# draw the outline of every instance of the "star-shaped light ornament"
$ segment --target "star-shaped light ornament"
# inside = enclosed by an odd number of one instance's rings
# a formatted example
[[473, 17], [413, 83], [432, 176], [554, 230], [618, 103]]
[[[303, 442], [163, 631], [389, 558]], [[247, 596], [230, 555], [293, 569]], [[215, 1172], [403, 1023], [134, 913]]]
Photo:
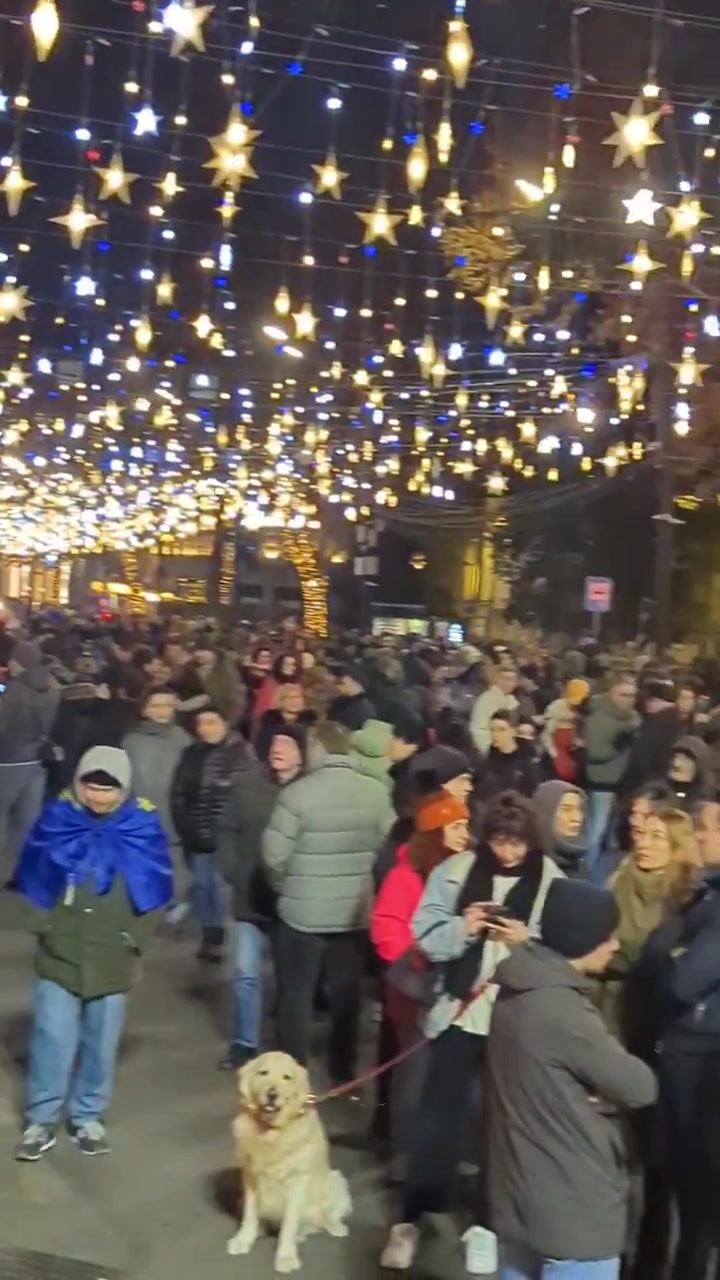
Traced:
[[676, 385], [680, 388], [688, 389], [694, 386], [703, 386], [703, 373], [711, 366], [698, 363], [694, 347], [684, 347], [681, 362], [672, 365], [676, 372]]
[[6, 198], [9, 216], [14, 217], [19, 213], [23, 197], [26, 191], [33, 188], [36, 184], [28, 180], [24, 177], [19, 159], [14, 158], [6, 172], [0, 189]]
[[462, 218], [464, 206], [466, 202], [461, 198], [458, 188], [457, 183], [453, 183], [449, 193], [443, 198], [442, 202], [443, 210], [453, 216]]
[[422, 207], [419, 203], [413, 203], [408, 212], [407, 217], [407, 222], [409, 226], [424, 227], [426, 214]]
[[239, 190], [244, 180], [258, 177], [251, 163], [254, 142], [261, 134], [256, 130], [250, 129], [243, 119], [238, 106], [234, 105], [231, 110], [224, 133], [208, 139], [214, 153], [212, 160], [205, 162], [204, 167], [215, 170], [212, 181], [212, 186], [220, 186], [226, 183], [234, 191]]
[[368, 212], [356, 212], [356, 216], [365, 223], [366, 229], [363, 244], [370, 244], [379, 239], [383, 239], [393, 245], [397, 245], [395, 228], [402, 220], [403, 215], [389, 214], [387, 206], [387, 197], [383, 195], [378, 195], [374, 209]]
[[24, 322], [26, 309], [33, 305], [27, 297], [28, 286], [12, 286], [6, 283], [0, 289], [0, 324], [5, 324], [16, 319]]
[[702, 222], [711, 215], [702, 209], [700, 200], [689, 197], [684, 197], [677, 207], [670, 207], [665, 210], [671, 220], [671, 224], [667, 233], [667, 238], [678, 236], [690, 238]]
[[157, 188], [164, 199], [169, 201], [179, 194], [183, 193], [185, 189], [180, 186], [177, 173], [174, 170], [170, 169], [159, 182], [154, 184]]
[[16, 361], [9, 368], [3, 371], [6, 386], [20, 388], [24, 387], [27, 379], [28, 375]]
[[174, 34], [171, 46], [171, 56], [180, 56], [188, 44], [200, 52], [205, 52], [203, 25], [215, 6], [211, 5], [195, 6], [191, 0], [172, 0], [163, 13], [164, 26]]
[[223, 193], [223, 198], [218, 208], [218, 212], [223, 224], [226, 228], [230, 226], [236, 214], [240, 211], [240, 207], [237, 205], [234, 192], [232, 190], [226, 189]]
[[634, 280], [644, 282], [653, 271], [662, 268], [664, 264], [653, 260], [649, 253], [647, 241], [640, 240], [632, 257], [626, 262], [620, 265], [620, 269], [626, 270], [633, 275]]
[[212, 181], [212, 186], [217, 187], [226, 183], [233, 191], [238, 191], [241, 187], [244, 180], [257, 178], [257, 174], [251, 163], [251, 149], [247, 151], [233, 151], [224, 149], [217, 152], [211, 160], [204, 163], [203, 167], [214, 170]]
[[154, 110], [150, 104], [146, 103], [136, 112], [131, 113], [135, 121], [135, 126], [132, 133], [137, 137], [150, 136], [156, 136], [158, 132], [158, 126], [161, 119]]
[[106, 200], [116, 196], [123, 204], [129, 205], [131, 201], [129, 188], [131, 183], [137, 180], [140, 175], [125, 172], [121, 151], [115, 151], [107, 168], [95, 167], [94, 171], [101, 179], [102, 185], [98, 195], [98, 200]]
[[494, 329], [499, 315], [505, 306], [504, 295], [497, 281], [491, 280], [484, 295], [478, 299], [479, 303], [484, 307], [486, 324], [490, 329]]
[[527, 328], [527, 326], [519, 316], [513, 315], [505, 330], [506, 334], [506, 338], [509, 345], [516, 345], [520, 344], [524, 341]]
[[337, 200], [342, 199], [342, 183], [350, 174], [339, 170], [335, 151], [329, 150], [323, 164], [315, 164], [311, 166], [317, 177], [316, 194], [328, 194]]
[[622, 201], [627, 211], [626, 224], [635, 224], [640, 223], [651, 227], [654, 226], [655, 213], [662, 207], [662, 203], [655, 200], [653, 191], [647, 188], [641, 188], [630, 198]]
[[91, 213], [87, 210], [84, 196], [79, 192], [73, 199], [70, 209], [67, 214], [48, 219], [52, 222], [65, 227], [68, 233], [72, 247], [77, 250], [81, 247], [85, 236], [88, 231], [103, 224], [104, 220]]
[[175, 285], [170, 275], [167, 271], [162, 274], [157, 283], [155, 292], [157, 305], [166, 306], [170, 306], [174, 303]]
[[662, 115], [662, 111], [658, 110], [645, 113], [643, 98], [639, 97], [633, 102], [628, 113], [610, 112], [617, 131], [604, 140], [604, 145], [612, 145], [617, 149], [613, 161], [613, 167], [620, 167], [627, 159], [631, 158], [639, 169], [646, 167], [646, 153], [649, 146], [662, 145], [663, 141], [656, 133], [655, 128]]
[[314, 315], [311, 303], [306, 302], [301, 308], [298, 313], [293, 313], [292, 317], [295, 324], [295, 337], [298, 339], [314, 340], [316, 335], [316, 329], [320, 319]]

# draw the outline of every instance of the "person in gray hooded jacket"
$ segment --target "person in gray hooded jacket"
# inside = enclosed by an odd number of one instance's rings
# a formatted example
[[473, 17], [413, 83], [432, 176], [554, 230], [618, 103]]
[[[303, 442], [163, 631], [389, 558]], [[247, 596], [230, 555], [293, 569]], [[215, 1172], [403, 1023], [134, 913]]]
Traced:
[[169, 841], [173, 864], [176, 902], [183, 903], [190, 885], [189, 869], [172, 816], [171, 799], [172, 782], [181, 757], [192, 741], [190, 735], [174, 721], [178, 701], [174, 690], [162, 687], [146, 690], [140, 705], [141, 720], [124, 738], [122, 746], [130, 759], [135, 790], [154, 805]]
[[310, 734], [309, 774], [282, 790], [263, 840], [263, 859], [268, 878], [278, 895], [277, 963], [280, 994], [278, 1024], [280, 1047], [304, 1064], [309, 1058], [314, 994], [324, 959], [330, 1009], [329, 1068], [336, 1081], [351, 1079], [355, 1069], [361, 980], [364, 965], [366, 932], [372, 898], [372, 875], [375, 853], [394, 821], [388, 786], [355, 770], [349, 755], [349, 736], [339, 725], [327, 723], [315, 726]]
[[569, 783], [558, 780], [551, 780], [540, 785], [533, 796], [533, 805], [536, 814], [545, 855], [553, 859], [567, 877], [582, 875], [586, 844], [582, 833], [586, 815], [586, 797], [581, 789]]
[[500, 991], [490, 1030], [487, 1063], [488, 1194], [490, 1218], [501, 1243], [500, 1280], [617, 1280], [626, 1234], [628, 1191], [623, 1144], [616, 1111], [645, 1108], [655, 1101], [657, 1089], [654, 1073], [645, 1063], [629, 1054], [607, 1030], [592, 1002], [588, 979], [603, 970], [619, 946], [612, 936], [620, 920], [617, 906], [610, 892], [580, 881], [556, 880], [549, 889], [541, 923], [541, 941], [522, 945], [496, 970]]
[[44, 796], [46, 777], [41, 761], [42, 750], [50, 735], [60, 697], [59, 687], [43, 664], [42, 652], [35, 643], [22, 641], [16, 644], [10, 656], [7, 689], [0, 699], [0, 849], [4, 849], [7, 860], [6, 871], [14, 865], [16, 858], [40, 812]]

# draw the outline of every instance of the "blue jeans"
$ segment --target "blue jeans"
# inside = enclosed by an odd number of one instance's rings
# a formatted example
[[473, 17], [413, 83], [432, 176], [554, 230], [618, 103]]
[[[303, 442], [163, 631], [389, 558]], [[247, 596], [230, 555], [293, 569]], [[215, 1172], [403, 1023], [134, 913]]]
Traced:
[[618, 1280], [620, 1272], [620, 1258], [613, 1258], [587, 1261], [569, 1260], [555, 1260], [541, 1257], [531, 1251], [514, 1246], [501, 1246], [501, 1261], [499, 1275], [499, 1280]]
[[34, 991], [34, 1022], [30, 1046], [25, 1115], [27, 1123], [51, 1126], [58, 1122], [67, 1100], [70, 1121], [80, 1123], [103, 1118], [111, 1097], [118, 1049], [125, 1014], [126, 994], [120, 993], [84, 1001], [48, 979], [36, 979]]
[[269, 933], [250, 921], [238, 921], [235, 926], [234, 969], [233, 980], [233, 1043], [252, 1050], [257, 1049], [260, 1043], [263, 988], [263, 962], [269, 942]]
[[606, 835], [608, 831], [615, 803], [615, 795], [611, 792], [589, 790], [588, 795], [588, 807], [586, 823], [586, 840], [587, 848], [585, 858], [585, 864], [590, 879], [594, 879], [594, 873], [601, 856]]
[[202, 930], [223, 928], [225, 917], [225, 882], [215, 863], [214, 854], [203, 853], [192, 856], [192, 901], [196, 922]]

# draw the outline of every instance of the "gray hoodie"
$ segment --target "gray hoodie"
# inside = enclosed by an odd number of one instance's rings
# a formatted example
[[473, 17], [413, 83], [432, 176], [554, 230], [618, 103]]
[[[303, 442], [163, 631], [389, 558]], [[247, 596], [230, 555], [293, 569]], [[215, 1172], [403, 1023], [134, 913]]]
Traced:
[[606, 1028], [591, 1000], [589, 982], [563, 957], [534, 941], [516, 949], [495, 973], [500, 989], [490, 1029], [487, 1066], [488, 1187], [491, 1225], [502, 1241], [528, 1248], [543, 1257], [588, 1261], [620, 1256], [625, 1242], [628, 1191], [624, 1145], [614, 1111], [648, 1107], [656, 1100], [656, 1077], [646, 1064], [628, 1054]]
[[136, 795], [149, 800], [156, 809], [164, 830], [173, 844], [179, 841], [172, 818], [170, 798], [172, 781], [181, 756], [193, 740], [181, 727], [173, 723], [167, 725], [159, 724], [146, 720], [139, 723], [124, 739], [122, 745], [130, 760], [132, 768], [133, 788]]

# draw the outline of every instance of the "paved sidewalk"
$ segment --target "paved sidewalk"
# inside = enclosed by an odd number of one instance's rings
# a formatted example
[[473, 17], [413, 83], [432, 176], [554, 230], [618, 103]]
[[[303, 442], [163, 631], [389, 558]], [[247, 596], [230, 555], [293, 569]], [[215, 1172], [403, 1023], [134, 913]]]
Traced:
[[[206, 972], [195, 962], [190, 938], [159, 937], [148, 956], [144, 981], [132, 997], [109, 1126], [114, 1152], [108, 1158], [87, 1159], [61, 1136], [56, 1149], [34, 1166], [13, 1162], [30, 998], [32, 944], [22, 927], [20, 907], [4, 894], [0, 900], [0, 1246], [94, 1263], [98, 1280], [115, 1270], [128, 1280], [263, 1280], [272, 1276], [272, 1241], [261, 1241], [249, 1259], [227, 1257], [224, 1244], [234, 1229], [233, 1214], [237, 1191], [229, 1129], [234, 1107], [234, 1080], [214, 1069], [222, 1050], [226, 991], [222, 973]], [[380, 1169], [364, 1140], [371, 1113], [366, 1105], [337, 1101], [327, 1105], [324, 1116], [332, 1139], [334, 1162], [350, 1179], [355, 1204], [349, 1239], [312, 1238], [303, 1246], [304, 1274], [318, 1280], [365, 1280], [379, 1276], [378, 1258], [392, 1210]], [[464, 1275], [459, 1252], [446, 1227], [423, 1251], [420, 1275], [451, 1280]]]

